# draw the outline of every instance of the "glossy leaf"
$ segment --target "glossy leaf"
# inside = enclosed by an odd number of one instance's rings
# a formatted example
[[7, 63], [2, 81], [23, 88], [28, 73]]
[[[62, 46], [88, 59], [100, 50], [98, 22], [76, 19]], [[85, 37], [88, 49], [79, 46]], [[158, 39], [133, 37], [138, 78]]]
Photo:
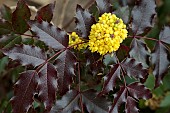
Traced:
[[153, 66], [153, 75], [154, 75], [156, 79], [155, 84], [155, 88], [159, 86], [162, 82], [163, 76], [164, 78], [166, 71], [167, 73], [168, 67], [170, 65], [169, 52], [169, 48], [168, 48], [160, 42], [157, 42], [151, 56], [151, 62]]
[[60, 54], [56, 59], [56, 66], [58, 78], [58, 83], [59, 93], [62, 95], [66, 93], [69, 89], [69, 86], [72, 82], [72, 78], [75, 74], [74, 71], [76, 60], [74, 56], [71, 52], [72, 51], [66, 50]]
[[91, 26], [95, 23], [95, 19], [94, 18], [88, 11], [84, 9], [79, 5], [77, 5], [76, 12], [76, 29], [78, 32], [79, 36], [81, 36], [83, 38], [88, 39], [89, 33], [90, 35]]
[[138, 110], [138, 108], [136, 106], [136, 100], [129, 96], [127, 98], [126, 104], [125, 113], [139, 113]]
[[6, 65], [7, 67], [8, 61], [8, 57], [4, 57], [0, 59], [0, 76], [1, 74], [5, 69]]
[[29, 28], [29, 26], [26, 21], [30, 19], [31, 14], [30, 9], [29, 9], [27, 4], [26, 4], [24, 0], [19, 0], [17, 4], [16, 10], [13, 12], [12, 17], [12, 24], [15, 31], [15, 32], [20, 33], [25, 33]]
[[103, 97], [97, 97], [97, 93], [93, 90], [88, 90], [82, 93], [82, 99], [83, 103], [86, 107], [88, 112], [91, 113], [108, 113], [110, 102], [109, 102]]
[[121, 105], [122, 104], [125, 102], [126, 102], [127, 89], [125, 87], [121, 87], [119, 91], [114, 95], [114, 103], [113, 103], [109, 112], [110, 113], [120, 113], [118, 112]]
[[100, 13], [100, 15], [104, 13], [107, 13], [112, 11], [112, 6], [109, 0], [96, 0], [97, 7]]
[[35, 21], [30, 21], [28, 22], [31, 27], [31, 30], [36, 33], [36, 34], [39, 38], [39, 40], [43, 41], [45, 44], [57, 50], [63, 49], [64, 48], [68, 46], [68, 38], [69, 40], [67, 33], [59, 28], [57, 28], [49, 23], [44, 21], [39, 22]]
[[132, 77], [138, 79], [140, 78], [145, 79], [147, 77], [148, 73], [147, 69], [144, 68], [141, 63], [137, 62], [136, 60], [131, 58], [128, 58], [122, 62], [121, 65], [123, 69], [129, 77]]
[[55, 68], [52, 64], [48, 63], [44, 66], [43, 66], [39, 73], [38, 72], [39, 78], [38, 88], [40, 100], [44, 103], [45, 108], [47, 111], [51, 111], [50, 110], [54, 102], [56, 97], [57, 83], [57, 72]]
[[138, 82], [134, 82], [134, 83], [129, 84], [127, 87], [129, 94], [133, 97], [137, 99], [146, 99], [144, 100], [149, 99], [153, 96], [152, 95], [149, 89], [148, 89], [142, 84]]
[[102, 91], [102, 93], [107, 93], [112, 90], [114, 90], [112, 89], [116, 86], [116, 82], [117, 78], [120, 78], [120, 72], [121, 68], [119, 64], [117, 64], [112, 67], [114, 68], [111, 68], [111, 70], [108, 75], [107, 74], [104, 78], [104, 83]]
[[10, 9], [11, 8], [5, 5], [2, 5], [0, 9], [0, 11], [2, 18], [10, 22], [12, 21], [12, 10]]
[[170, 27], [168, 26], [164, 27], [164, 28], [161, 32], [159, 36], [160, 40], [165, 43], [170, 44], [170, 34], [169, 30], [170, 32]]
[[0, 48], [6, 49], [9, 48], [13, 47], [17, 44], [21, 44], [22, 41], [21, 36], [13, 35], [3, 35], [1, 39], [0, 37]]
[[20, 45], [8, 50], [9, 49], [3, 50], [3, 53], [11, 58], [11, 59], [20, 61], [23, 66], [31, 64], [32, 65], [36, 67], [37, 66], [45, 62], [46, 58], [46, 55], [45, 54], [40, 48], [32, 46], [26, 45]]
[[78, 91], [74, 90], [71, 90], [69, 91], [63, 96], [61, 100], [57, 100], [50, 113], [71, 113], [76, 110], [79, 110], [80, 112], [79, 103], [80, 95]]
[[13, 113], [27, 113], [28, 111], [31, 107], [34, 100], [33, 99], [35, 92], [36, 94], [36, 90], [38, 83], [38, 76], [36, 72], [31, 70], [27, 71], [21, 74], [18, 81], [15, 83], [14, 88], [14, 96], [11, 100], [13, 111]]
[[131, 45], [131, 49], [129, 53], [130, 57], [134, 58], [135, 60], [143, 64], [144, 67], [148, 67], [148, 65], [147, 65], [149, 61], [149, 51], [147, 46], [145, 42], [141, 40], [134, 38], [132, 41]]
[[53, 16], [53, 14], [55, 6], [55, 2], [53, 3], [51, 3], [43, 7], [37, 11], [37, 14], [35, 18], [36, 20], [40, 20], [40, 19], [44, 21], [50, 22], [52, 20]]
[[134, 35], [138, 35], [143, 33], [149, 28], [153, 27], [154, 23], [154, 17], [156, 14], [155, 10], [156, 6], [155, 0], [138, 0], [137, 2], [136, 0], [136, 4], [132, 10], [132, 30], [134, 34]]
[[8, 34], [12, 32], [12, 27], [11, 23], [10, 23], [7, 21], [0, 19], [0, 35], [4, 35]]

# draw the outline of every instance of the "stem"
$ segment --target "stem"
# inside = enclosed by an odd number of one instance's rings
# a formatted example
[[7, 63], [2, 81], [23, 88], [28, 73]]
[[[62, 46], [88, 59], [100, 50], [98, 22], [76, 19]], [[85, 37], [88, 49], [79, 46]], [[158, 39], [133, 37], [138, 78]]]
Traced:
[[[78, 62], [78, 90], [80, 94], [81, 90], [81, 79], [80, 76], [81, 78], [80, 73], [80, 66]], [[82, 95], [80, 95], [80, 101], [81, 109], [82, 113], [84, 113], [84, 111], [82, 99]]]
[[31, 37], [34, 38], [32, 37], [37, 37], [37, 36], [26, 34], [17, 34], [20, 35]]
[[159, 41], [159, 40], [152, 38], [145, 37], [139, 36], [128, 36], [128, 38], [141, 38], [154, 41]]

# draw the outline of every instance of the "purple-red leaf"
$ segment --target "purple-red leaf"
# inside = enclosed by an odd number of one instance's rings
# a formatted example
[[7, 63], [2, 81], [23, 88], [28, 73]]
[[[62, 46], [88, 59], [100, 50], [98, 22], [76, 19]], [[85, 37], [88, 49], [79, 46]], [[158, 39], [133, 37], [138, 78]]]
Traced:
[[23, 33], [27, 31], [29, 29], [29, 25], [27, 24], [26, 20], [29, 20], [31, 15], [31, 14], [30, 10], [25, 2], [25, 0], [19, 0], [17, 4], [16, 10], [13, 12], [12, 17], [12, 24], [15, 31], [15, 32], [19, 33]]
[[97, 95], [96, 91], [92, 90], [88, 90], [82, 93], [82, 99], [83, 103], [86, 107], [88, 112], [91, 113], [108, 113], [110, 102], [107, 101], [106, 98], [102, 97], [97, 97]]
[[104, 78], [104, 83], [103, 88], [101, 93], [104, 94], [102, 93], [107, 93], [112, 90], [113, 90], [114, 86], [115, 88], [117, 78], [120, 78], [120, 72], [121, 68], [119, 64], [115, 64], [117, 65], [114, 65], [113, 69], [112, 67], [111, 70], [108, 75], [107, 74]]
[[52, 64], [48, 63], [45, 66], [44, 65], [38, 74], [39, 76], [39, 81], [38, 86], [39, 96], [41, 100], [44, 104], [46, 110], [49, 111], [50, 111], [51, 108], [55, 100], [56, 96], [57, 84], [58, 86], [57, 81], [57, 72], [55, 68]]
[[57, 28], [49, 23], [44, 21], [39, 22], [35, 21], [30, 21], [28, 22], [31, 27], [31, 30], [36, 33], [36, 34], [39, 38], [39, 40], [43, 41], [45, 44], [57, 50], [63, 49], [64, 48], [68, 46], [68, 38], [69, 40], [67, 33], [59, 28]]
[[156, 5], [155, 0], [138, 0], [137, 2], [136, 0], [136, 5], [134, 7], [132, 11], [132, 30], [134, 34], [134, 35], [138, 35], [143, 33], [149, 28], [153, 27], [154, 23], [154, 17], [156, 14], [156, 10], [155, 12]]
[[95, 23], [95, 19], [94, 18], [88, 11], [84, 9], [79, 5], [77, 5], [76, 12], [76, 29], [80, 37], [81, 36], [83, 38], [89, 39], [88, 38], [88, 37], [90, 33], [91, 26]]
[[49, 22], [52, 20], [53, 16], [53, 14], [55, 6], [55, 2], [50, 4], [49, 4], [43, 7], [37, 11], [37, 14], [35, 18], [37, 20], [41, 19], [42, 20]]
[[159, 36], [160, 40], [165, 43], [170, 44], [170, 27], [168, 26], [164, 27], [164, 28], [161, 32]]
[[144, 69], [144, 68], [141, 63], [137, 62], [136, 60], [131, 58], [128, 58], [122, 62], [121, 65], [123, 69], [129, 77], [132, 77], [138, 79], [140, 78], [145, 79], [147, 77], [148, 73], [147, 69]]
[[138, 110], [138, 108], [136, 106], [136, 100], [129, 96], [127, 98], [126, 104], [125, 113], [139, 113]]
[[127, 89], [125, 87], [121, 87], [120, 89], [121, 90], [117, 92], [114, 97], [114, 101], [113, 105], [112, 105], [110, 110], [109, 113], [120, 113], [118, 112], [121, 104], [125, 102], [126, 102]]
[[131, 49], [129, 53], [130, 57], [134, 58], [135, 60], [143, 64], [143, 66], [148, 67], [147, 62], [148, 64], [149, 58], [149, 54], [147, 46], [144, 41], [134, 38], [132, 41], [131, 45]]
[[0, 35], [4, 35], [8, 34], [12, 32], [12, 27], [11, 23], [10, 23], [7, 21], [0, 19]]
[[96, 0], [98, 11], [99, 9], [100, 15], [104, 13], [107, 13], [112, 11], [112, 6], [110, 2], [109, 1], [111, 0]]
[[56, 59], [56, 66], [58, 78], [58, 82], [59, 92], [62, 96], [64, 94], [69, 90], [69, 86], [72, 82], [72, 77], [75, 75], [74, 70], [76, 61], [75, 57], [71, 51], [67, 50], [66, 50], [60, 54]]
[[0, 9], [0, 11], [2, 18], [10, 22], [11, 22], [12, 18], [12, 10], [10, 9], [11, 8], [5, 5], [2, 5]]
[[36, 72], [31, 70], [29, 71], [27, 71], [21, 74], [18, 81], [15, 83], [14, 88], [14, 96], [11, 100], [13, 111], [13, 113], [27, 113], [28, 111], [31, 107], [34, 100], [33, 99], [35, 92], [36, 94], [36, 90], [38, 83], [38, 76]]
[[169, 48], [166, 47], [163, 43], [159, 42], [157, 42], [154, 49], [152, 54], [151, 55], [151, 62], [154, 67], [153, 68], [153, 75], [154, 75], [156, 79], [155, 84], [155, 88], [159, 86], [162, 82], [162, 80], [165, 75], [165, 74], [167, 71], [170, 64], [169, 53]]
[[31, 64], [32, 65], [36, 67], [37, 66], [45, 62], [46, 58], [47, 59], [45, 54], [40, 48], [32, 46], [26, 45], [19, 45], [21, 46], [17, 46], [9, 50], [8, 49], [1, 51], [6, 55], [10, 57], [8, 58], [12, 58], [11, 59], [20, 61], [23, 66]]
[[152, 95], [149, 89], [148, 89], [142, 84], [138, 82], [134, 82], [134, 83], [129, 84], [127, 87], [129, 94], [133, 97], [137, 99], [146, 99], [144, 100], [151, 98], [152, 96]]
[[61, 100], [57, 100], [50, 113], [71, 113], [76, 110], [79, 110], [80, 112], [79, 103], [80, 95], [78, 91], [74, 90], [71, 90], [69, 91], [63, 96]]

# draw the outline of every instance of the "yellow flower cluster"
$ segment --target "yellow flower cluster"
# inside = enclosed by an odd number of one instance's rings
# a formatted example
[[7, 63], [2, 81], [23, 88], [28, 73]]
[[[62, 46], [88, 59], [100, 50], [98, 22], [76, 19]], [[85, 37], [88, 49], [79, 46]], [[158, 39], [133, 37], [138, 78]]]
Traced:
[[123, 40], [127, 37], [127, 33], [126, 26], [123, 22], [121, 18], [120, 20], [115, 14], [108, 13], [104, 13], [100, 18], [99, 16], [99, 21], [91, 26], [91, 29], [89, 37], [89, 41], [90, 42], [86, 43], [74, 32], [73, 31], [71, 35], [69, 35], [69, 45], [75, 45], [74, 48], [80, 50], [85, 48], [88, 46], [89, 46], [89, 50], [91, 50], [91, 52], [97, 52], [101, 54], [101, 55], [105, 55], [106, 53], [110, 53], [114, 51], [117, 51], [119, 47]]
[[106, 53], [110, 53], [114, 51], [118, 50], [119, 47], [123, 40], [127, 37], [127, 33], [128, 33], [126, 29], [126, 25], [123, 23], [122, 19], [117, 18], [115, 14], [108, 13], [104, 13], [99, 19], [98, 23], [92, 25], [91, 28], [89, 39], [89, 48], [91, 51], [92, 52], [97, 52], [101, 54], [101, 55], [105, 55]]
[[89, 45], [87, 43], [83, 43], [84, 41], [75, 33], [77, 32], [71, 32], [73, 33], [69, 35], [69, 45], [74, 45], [74, 49], [76, 49], [80, 50], [85, 48]]

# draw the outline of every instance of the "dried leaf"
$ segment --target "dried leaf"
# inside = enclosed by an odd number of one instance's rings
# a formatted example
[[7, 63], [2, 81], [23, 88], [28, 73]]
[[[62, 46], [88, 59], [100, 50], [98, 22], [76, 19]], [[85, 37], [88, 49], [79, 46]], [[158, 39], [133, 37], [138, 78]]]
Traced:
[[114, 95], [114, 101], [113, 105], [112, 105], [110, 110], [109, 113], [119, 113], [119, 111], [120, 105], [124, 103], [125, 102], [126, 102], [127, 89], [125, 87], [121, 87], [119, 91]]
[[151, 62], [154, 67], [153, 68], [153, 75], [154, 75], [156, 79], [155, 84], [155, 88], [159, 86], [162, 82], [162, 80], [165, 75], [165, 74], [167, 71], [170, 64], [169, 53], [169, 48], [168, 48], [163, 44], [161, 42], [157, 42], [153, 51], [151, 55]]
[[50, 111], [51, 108], [54, 102], [56, 97], [57, 83], [57, 72], [55, 68], [52, 64], [48, 63], [44, 66], [43, 66], [38, 74], [39, 76], [39, 81], [38, 86], [39, 96], [41, 100], [44, 104], [46, 110], [49, 111]]
[[61, 100], [57, 100], [50, 113], [71, 113], [76, 110], [79, 110], [80, 111], [79, 105], [79, 101], [80, 95], [78, 91], [74, 90], [71, 90], [69, 91], [63, 96]]
[[40, 20], [40, 19], [44, 21], [50, 22], [52, 20], [53, 16], [53, 14], [55, 6], [55, 2], [53, 3], [51, 3], [43, 7], [37, 11], [37, 14], [35, 18], [36, 20]]
[[45, 44], [57, 50], [63, 49], [64, 48], [68, 46], [68, 38], [69, 40], [67, 33], [59, 28], [54, 27], [54, 26], [47, 22], [43, 21], [39, 22], [35, 21], [30, 21], [28, 22], [31, 27], [31, 30], [36, 33], [36, 34], [39, 38], [39, 40], [43, 41]]
[[141, 63], [143, 63], [141, 64], [145, 67], [148, 67], [148, 65], [147, 65], [149, 61], [149, 53], [148, 48], [145, 42], [141, 40], [139, 40], [135, 38], [132, 40], [131, 47], [131, 49], [129, 53], [130, 57], [134, 58], [135, 60]]
[[138, 79], [140, 78], [145, 79], [146, 78], [148, 74], [148, 70], [143, 67], [141, 63], [137, 62], [136, 60], [131, 58], [128, 58], [122, 62], [121, 65], [123, 69], [129, 77], [132, 77]]
[[29, 28], [29, 26], [26, 21], [27, 20], [29, 20], [31, 15], [30, 9], [29, 9], [27, 4], [26, 4], [24, 0], [19, 0], [17, 4], [16, 10], [13, 12], [12, 17], [12, 24], [15, 31], [15, 32], [20, 33], [21, 33], [21, 34], [26, 32]]
[[152, 95], [149, 89], [148, 89], [142, 84], [138, 82], [134, 82], [134, 83], [129, 84], [127, 87], [129, 94], [133, 97], [137, 99], [146, 99], [144, 100], [149, 99], [153, 96]]
[[27, 71], [21, 74], [18, 81], [15, 83], [14, 88], [14, 96], [11, 100], [13, 111], [13, 113], [27, 113], [28, 111], [31, 107], [34, 100], [33, 99], [35, 92], [36, 94], [36, 90], [38, 83], [38, 76], [36, 72], [31, 70]]
[[135, 2], [137, 3], [136, 4], [132, 10], [132, 32], [133, 30], [134, 35], [138, 35], [144, 33], [149, 28], [153, 27], [154, 24], [153, 20], [154, 22], [154, 17], [156, 14], [156, 10], [155, 12], [156, 5], [155, 0], [139, 0]]
[[82, 93], [82, 99], [83, 103], [86, 107], [88, 112], [91, 113], [108, 113], [110, 102], [109, 102], [103, 97], [97, 97], [97, 95], [96, 91], [92, 90], [88, 90]]
[[91, 26], [95, 23], [95, 19], [94, 18], [88, 11], [84, 9], [79, 5], [77, 5], [76, 12], [76, 29], [80, 37], [81, 35], [81, 37], [86, 39], [90, 38], [88, 37], [90, 33]]
[[125, 112], [128, 113], [139, 113], [138, 110], [138, 108], [136, 106], [136, 100], [129, 96], [127, 98]]
[[17, 46], [9, 50], [8, 49], [4, 50], [1, 51], [10, 58], [11, 58], [11, 59], [20, 61], [23, 66], [31, 64], [32, 65], [36, 67], [37, 66], [45, 62], [46, 58], [47, 59], [45, 54], [40, 48], [32, 46], [26, 45], [19, 45], [21, 46]]
[[66, 50], [60, 54], [56, 59], [56, 66], [58, 78], [59, 92], [62, 96], [64, 94], [69, 90], [69, 86], [72, 82], [72, 78], [75, 74], [74, 71], [76, 60], [74, 56], [71, 52], [72, 51]]
[[99, 11], [100, 15], [104, 13], [107, 13], [112, 11], [112, 6], [110, 2], [108, 1], [110, 0], [96, 0], [97, 7]]

